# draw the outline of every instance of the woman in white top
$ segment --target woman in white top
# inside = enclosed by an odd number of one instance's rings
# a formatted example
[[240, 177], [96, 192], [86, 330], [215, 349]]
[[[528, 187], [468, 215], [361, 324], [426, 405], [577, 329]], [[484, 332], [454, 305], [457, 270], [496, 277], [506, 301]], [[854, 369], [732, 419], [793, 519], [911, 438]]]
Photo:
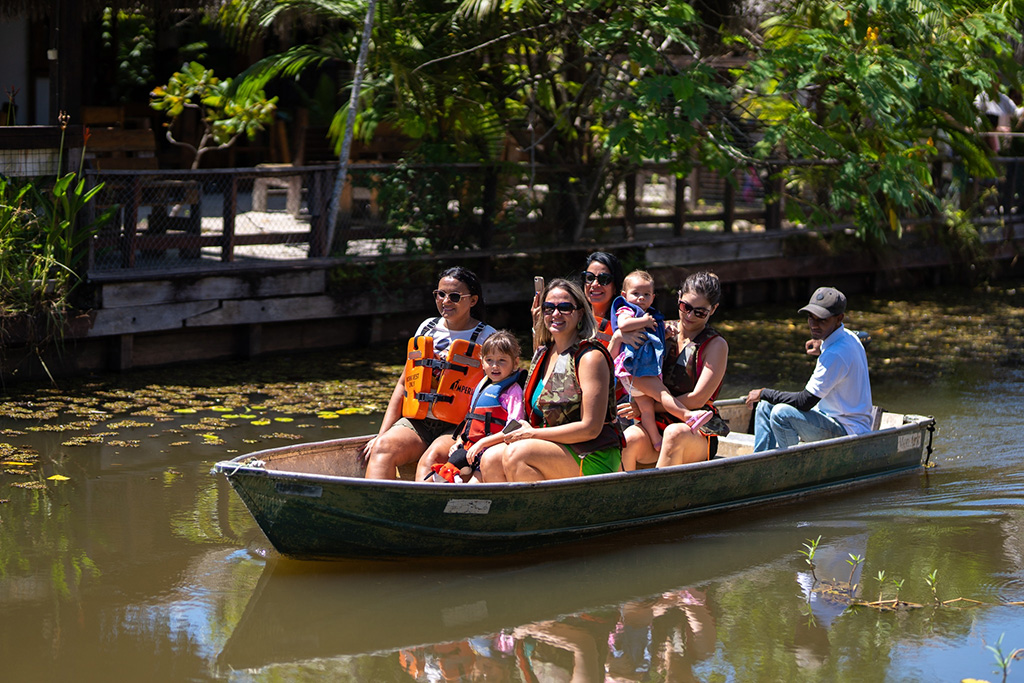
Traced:
[[[463, 267], [453, 267], [442, 273], [434, 295], [440, 317], [427, 319], [418, 327], [415, 338], [431, 337], [431, 363], [424, 364], [410, 345], [410, 358], [397, 383], [382, 420], [378, 434], [363, 447], [367, 465], [365, 477], [369, 479], [394, 479], [398, 467], [418, 460], [429, 446], [436, 443], [440, 448], [448, 448], [454, 441], [452, 434], [455, 427], [466, 415], [453, 415], [451, 407], [462, 403], [442, 398], [440, 403], [431, 403], [423, 416], [404, 417], [412, 412], [410, 405], [424, 409], [423, 402], [411, 402], [410, 395], [424, 396], [414, 387], [407, 392], [407, 379], [411, 367], [418, 366], [414, 372], [429, 372], [433, 374], [430, 393], [444, 393], [446, 362], [450, 360], [448, 351], [458, 339], [470, 343], [470, 348], [477, 349], [495, 330], [481, 321], [484, 305], [481, 285], [475, 274]], [[451, 384], [458, 393], [466, 383], [470, 394], [478, 381], [462, 372]], [[473, 350], [477, 357], [475, 363], [468, 361], [479, 373], [479, 350]], [[435, 408], [446, 419], [438, 419]], [[449, 445], [440, 444], [445, 439]]]

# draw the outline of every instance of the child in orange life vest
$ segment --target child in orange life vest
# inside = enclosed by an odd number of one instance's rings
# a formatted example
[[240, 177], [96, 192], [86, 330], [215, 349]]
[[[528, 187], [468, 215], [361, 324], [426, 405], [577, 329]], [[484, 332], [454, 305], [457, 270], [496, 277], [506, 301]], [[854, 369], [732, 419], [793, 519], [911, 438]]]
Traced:
[[459, 427], [456, 441], [443, 461], [430, 464], [436, 481], [479, 481], [477, 474], [481, 454], [489, 447], [502, 442], [502, 430], [510, 420], [525, 420], [523, 388], [520, 383], [520, 346], [514, 335], [506, 330], [500, 330], [486, 339], [482, 346], [482, 362], [484, 377], [475, 389], [470, 409], [464, 422]]

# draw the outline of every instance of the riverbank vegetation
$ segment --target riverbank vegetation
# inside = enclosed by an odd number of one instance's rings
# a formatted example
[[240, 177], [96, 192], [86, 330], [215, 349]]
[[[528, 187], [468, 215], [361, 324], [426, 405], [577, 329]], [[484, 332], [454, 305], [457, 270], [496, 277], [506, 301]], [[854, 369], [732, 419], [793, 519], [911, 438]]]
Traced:
[[[0, 174], [0, 353], [10, 336], [29, 341], [37, 350], [49, 343], [62, 340], [68, 316], [77, 306], [73, 296], [83, 281], [83, 262], [87, 255], [87, 242], [114, 214], [116, 206], [97, 212], [94, 207], [86, 208], [103, 188], [102, 184], [87, 186], [81, 166], [78, 171], [35, 180], [13, 179]], [[61, 114], [62, 133], [70, 122], [66, 114]], [[56, 168], [63, 167], [60, 158]], [[63, 137], [60, 148], [63, 155]]]

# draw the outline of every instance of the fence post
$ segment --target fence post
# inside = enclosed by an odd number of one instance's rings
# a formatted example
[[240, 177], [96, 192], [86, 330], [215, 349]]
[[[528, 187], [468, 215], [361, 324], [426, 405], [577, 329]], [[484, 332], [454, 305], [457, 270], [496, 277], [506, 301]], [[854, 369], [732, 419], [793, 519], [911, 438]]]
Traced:
[[678, 237], [682, 237], [688, 208], [686, 201], [686, 190], [688, 186], [688, 176], [676, 174], [675, 178], [675, 182], [673, 220], [673, 236]]
[[310, 178], [307, 202], [311, 217], [311, 227], [309, 241], [309, 258], [313, 258], [325, 256], [328, 248], [327, 242], [328, 216], [330, 197], [326, 191], [327, 181], [326, 176], [334, 169], [329, 169], [325, 171], [314, 171], [310, 173]]
[[138, 210], [141, 200], [141, 176], [137, 173], [130, 176], [128, 191], [128, 200], [124, 210], [124, 232], [122, 236], [122, 268], [133, 268], [135, 264], [135, 251], [138, 217]]
[[222, 231], [221, 258], [222, 262], [234, 262], [233, 248], [235, 241], [235, 228], [237, 209], [237, 175], [232, 173], [227, 176], [227, 185], [223, 197], [223, 227]]
[[766, 177], [764, 182], [765, 194], [765, 231], [781, 230], [782, 222], [782, 186], [781, 171], [777, 165], [767, 165], [766, 170]]
[[735, 214], [735, 194], [734, 175], [730, 173], [730, 176], [725, 178], [723, 204], [723, 233], [732, 233]]

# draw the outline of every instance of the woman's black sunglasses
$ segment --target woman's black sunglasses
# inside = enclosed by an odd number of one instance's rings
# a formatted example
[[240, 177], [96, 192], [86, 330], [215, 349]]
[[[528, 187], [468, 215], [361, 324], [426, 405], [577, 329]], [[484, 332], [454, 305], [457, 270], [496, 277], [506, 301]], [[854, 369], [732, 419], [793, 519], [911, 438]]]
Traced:
[[710, 310], [702, 307], [695, 307], [680, 299], [679, 302], [679, 306], [682, 311], [684, 308], [687, 313], [691, 313], [696, 317], [701, 319], [705, 318], [710, 314]]
[[556, 310], [566, 316], [579, 308], [576, 305], [570, 302], [560, 302], [556, 304], [551, 302], [544, 302], [542, 305], [543, 314], [552, 315]]
[[587, 284], [591, 284], [596, 280], [599, 285], [604, 286], [612, 284], [612, 274], [604, 272], [599, 273], [595, 273], [588, 271], [583, 271], [582, 276], [583, 281]]

